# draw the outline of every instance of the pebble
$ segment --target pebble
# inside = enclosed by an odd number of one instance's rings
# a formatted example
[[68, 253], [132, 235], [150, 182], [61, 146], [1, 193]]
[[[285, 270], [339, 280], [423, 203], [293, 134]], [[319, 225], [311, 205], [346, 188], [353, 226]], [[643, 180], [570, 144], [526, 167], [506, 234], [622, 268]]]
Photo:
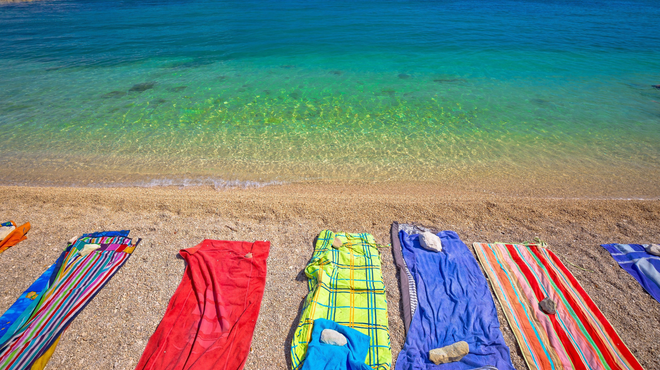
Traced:
[[539, 302], [539, 308], [544, 312], [547, 314], [552, 314], [552, 315], [556, 314], [556, 305], [554, 301], [547, 297], [546, 298]]
[[332, 247], [336, 249], [337, 248], [341, 247], [343, 245], [342, 241], [338, 238], [336, 238], [333, 240]]
[[420, 245], [424, 248], [428, 250], [438, 252], [442, 251], [442, 246], [441, 239], [436, 235], [432, 233], [428, 232], [424, 232], [420, 234], [419, 239]]
[[465, 355], [469, 353], [469, 346], [467, 342], [463, 341], [460, 341], [444, 347], [434, 349], [429, 352], [429, 356], [430, 360], [436, 364], [436, 365], [458, 361], [462, 359]]
[[652, 244], [647, 246], [646, 245], [646, 249], [647, 253], [657, 256], [660, 256], [660, 244]]
[[339, 346], [343, 346], [347, 344], [347, 338], [342, 334], [334, 330], [330, 329], [324, 329], [321, 334], [320, 340], [322, 343]]

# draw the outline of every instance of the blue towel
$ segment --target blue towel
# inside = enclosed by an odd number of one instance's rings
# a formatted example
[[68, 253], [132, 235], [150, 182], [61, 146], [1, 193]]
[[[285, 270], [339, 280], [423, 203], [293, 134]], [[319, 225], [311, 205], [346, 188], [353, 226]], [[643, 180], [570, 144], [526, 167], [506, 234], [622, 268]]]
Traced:
[[649, 254], [643, 246], [638, 244], [604, 244], [602, 245], [612, 256], [619, 265], [630, 274], [643, 286], [645, 290], [660, 303], [660, 257]]
[[[314, 322], [311, 341], [309, 342], [307, 351], [302, 368], [302, 370], [373, 370], [369, 366], [365, 364], [365, 359], [369, 351], [370, 337], [354, 329], [340, 325], [332, 321], [324, 319], [316, 319]], [[347, 339], [347, 344], [344, 346], [339, 346], [327, 344], [320, 342], [321, 333], [325, 329], [332, 329], [344, 335]]]
[[109, 231], [97, 232], [85, 234], [82, 235], [82, 237], [90, 237], [94, 238], [101, 237], [114, 237], [119, 236], [128, 237], [130, 230], [121, 230], [119, 231]]
[[[420, 247], [417, 234], [409, 235], [404, 231], [400, 231], [399, 236], [405, 262], [415, 280], [418, 304], [412, 319], [405, 343], [396, 363], [396, 370], [419, 370], [423, 369], [446, 370], [471, 370], [479, 367], [494, 366], [500, 370], [514, 370], [510, 357], [510, 351], [503, 338], [494, 302], [485, 278], [474, 257], [456, 233], [451, 231], [444, 231], [437, 234], [441, 239], [443, 250], [439, 252], [432, 252]], [[462, 340], [469, 344], [469, 353], [458, 362], [436, 365], [430, 361], [428, 354], [430, 350], [450, 345]]]

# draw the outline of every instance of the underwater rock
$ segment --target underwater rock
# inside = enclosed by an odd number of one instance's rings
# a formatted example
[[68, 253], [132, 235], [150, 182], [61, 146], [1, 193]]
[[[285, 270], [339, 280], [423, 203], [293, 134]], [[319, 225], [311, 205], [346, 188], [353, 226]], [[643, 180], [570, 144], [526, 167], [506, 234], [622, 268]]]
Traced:
[[398, 78], [403, 79], [409, 79], [411, 76], [407, 74], [402, 73], [398, 75]]
[[450, 79], [434, 79], [433, 82], [440, 83], [463, 83], [467, 82], [467, 80], [458, 78], [454, 78]]
[[540, 105], [548, 105], [553, 103], [547, 100], [541, 99], [535, 98], [537, 99], [531, 99], [530, 101], [533, 103]]
[[157, 83], [158, 82], [144, 82], [146, 83], [141, 83], [135, 85], [129, 89], [129, 92], [138, 92], [140, 93], [153, 88]]
[[652, 87], [657, 88], [655, 89], [660, 89], [660, 85], [652, 85]]
[[113, 98], [122, 97], [126, 95], [127, 95], [127, 93], [123, 91], [113, 91], [101, 96], [104, 98]]

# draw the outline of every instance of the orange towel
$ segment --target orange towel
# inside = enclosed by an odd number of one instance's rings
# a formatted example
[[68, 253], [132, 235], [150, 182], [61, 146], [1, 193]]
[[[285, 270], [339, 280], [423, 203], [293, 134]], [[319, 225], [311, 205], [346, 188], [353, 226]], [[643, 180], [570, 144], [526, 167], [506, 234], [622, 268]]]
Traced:
[[4, 252], [7, 249], [26, 239], [27, 239], [26, 233], [30, 230], [31, 226], [29, 222], [24, 224], [19, 227], [12, 221], [11, 222], [16, 228], [0, 242], [0, 253]]

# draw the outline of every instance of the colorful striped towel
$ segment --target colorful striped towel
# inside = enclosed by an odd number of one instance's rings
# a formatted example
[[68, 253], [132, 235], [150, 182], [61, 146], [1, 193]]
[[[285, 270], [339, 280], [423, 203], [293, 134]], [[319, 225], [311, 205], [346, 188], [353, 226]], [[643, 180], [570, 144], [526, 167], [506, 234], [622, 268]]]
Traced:
[[[84, 236], [69, 244], [56, 263], [52, 266], [28, 288], [1, 318], [3, 336], [0, 340], [0, 369], [24, 369], [39, 370], [44, 368], [53, 353], [61, 335], [73, 320], [128, 259], [135, 247], [127, 236], [106, 236], [102, 234], [96, 237]], [[80, 253], [88, 244], [97, 244], [96, 248], [86, 255]]]
[[649, 254], [643, 245], [635, 244], [604, 244], [603, 246], [612, 256], [616, 260], [620, 266], [630, 274], [643, 286], [645, 290], [660, 303], [660, 257]]
[[[375, 370], [388, 370], [391, 366], [391, 354], [385, 286], [381, 274], [381, 259], [378, 247], [372, 235], [364, 234], [335, 233], [325, 229], [318, 236], [313, 257], [305, 269], [308, 280], [309, 293], [305, 301], [300, 321], [293, 337], [291, 350], [292, 368], [296, 370], [301, 369], [312, 334], [314, 320], [323, 318], [354, 329], [370, 337], [369, 351], [365, 363]], [[333, 243], [336, 237], [343, 244], [335, 249]]]
[[[553, 252], [538, 245], [493, 244], [475, 243], [474, 248], [477, 256], [489, 279], [517, 341], [524, 358], [530, 369], [643, 369], [639, 363], [617, 334], [614, 329], [574, 277]], [[540, 310], [539, 302], [548, 297], [556, 303], [556, 314], [547, 314]]]

